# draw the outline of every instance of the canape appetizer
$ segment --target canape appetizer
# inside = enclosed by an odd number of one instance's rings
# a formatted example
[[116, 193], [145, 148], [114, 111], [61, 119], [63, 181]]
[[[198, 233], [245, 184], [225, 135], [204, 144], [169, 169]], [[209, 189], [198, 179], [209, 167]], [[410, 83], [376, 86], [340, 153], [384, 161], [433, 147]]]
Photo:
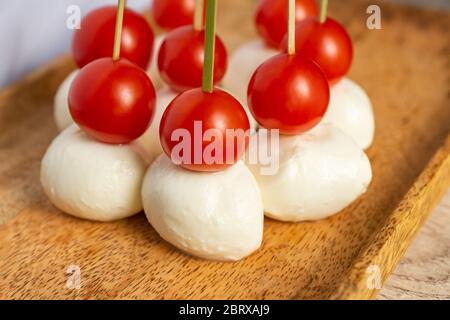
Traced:
[[76, 124], [63, 131], [53, 142], [47, 150], [42, 162], [41, 171], [41, 183], [51, 202], [62, 211], [80, 218], [101, 221], [110, 221], [130, 216], [142, 210], [140, 194], [141, 185], [146, 166], [144, 162], [129, 143], [143, 134], [148, 127], [154, 114], [155, 92], [150, 79], [143, 69], [126, 59], [120, 57], [121, 22], [123, 17], [125, 0], [120, 0], [117, 12], [117, 27], [112, 58], [101, 58], [93, 61], [82, 67], [75, 77], [70, 88], [68, 101], [70, 112]]
[[[176, 97], [165, 110], [160, 125], [160, 139], [165, 154], [159, 156], [155, 162], [150, 166], [144, 179], [142, 194], [144, 209], [149, 221], [161, 237], [183, 251], [202, 258], [217, 260], [238, 260], [257, 250], [261, 244], [264, 218], [262, 203], [257, 184], [249, 170], [240, 159], [245, 152], [248, 141], [244, 134], [249, 130], [249, 121], [246, 113], [239, 101], [225, 91], [214, 87], [214, 40], [215, 0], [208, 0], [206, 31], [203, 86], [185, 91]], [[236, 132], [240, 132], [245, 136], [241, 140]]]
[[[116, 14], [116, 6], [105, 6], [94, 10], [84, 17], [81, 22], [81, 27], [75, 31], [72, 42], [72, 55], [78, 67], [81, 68], [93, 61], [99, 58], [111, 56], [113, 52]], [[121, 53], [122, 57], [136, 64], [145, 70], [150, 63], [152, 55], [154, 36], [151, 27], [143, 16], [129, 9], [125, 9], [123, 21], [123, 36], [120, 41], [121, 45]], [[70, 126], [73, 122], [69, 112], [67, 103], [68, 93], [71, 83], [75, 77], [76, 70], [66, 78], [59, 88], [55, 97], [54, 110], [54, 116], [58, 129], [62, 130]]]
[[[327, 7], [327, 1], [323, 1], [320, 17], [309, 17], [297, 23], [295, 35], [295, 42], [296, 50], [318, 64], [324, 72], [331, 86], [331, 93], [330, 104], [324, 122], [332, 123], [354, 139], [364, 150], [372, 144], [374, 133], [374, 118], [371, 104], [369, 98], [362, 88], [349, 79], [344, 79], [350, 68], [353, 55], [353, 50], [351, 38], [343, 26], [335, 20], [326, 16]], [[285, 52], [287, 48], [288, 37], [286, 35], [281, 45], [281, 50]]]
[[[259, 65], [271, 57], [279, 53], [279, 49], [280, 43], [287, 31], [287, 13], [286, 9], [288, 0], [260, 0], [255, 17], [255, 26], [261, 38], [244, 44], [232, 53], [230, 57], [228, 70], [223, 82], [223, 87], [228, 90], [242, 102], [247, 102], [247, 90], [248, 84], [253, 74]], [[318, 8], [314, 0], [296, 0], [296, 13], [295, 15], [296, 23], [308, 17], [314, 16], [318, 14]], [[255, 125], [251, 127], [256, 129], [256, 122], [251, 117], [251, 122]]]
[[[166, 108], [175, 96], [179, 93], [189, 89], [200, 87], [202, 84], [205, 44], [205, 32], [203, 24], [203, 14], [197, 17], [192, 24], [179, 27], [167, 33], [162, 43], [157, 57], [159, 73], [162, 77], [167, 85], [158, 91], [157, 95], [158, 99], [157, 104], [156, 121], [137, 142], [140, 148], [146, 151], [149, 159], [153, 159], [157, 156], [162, 153], [159, 136], [159, 121]], [[215, 84], [219, 83], [222, 79], [225, 73], [227, 66], [227, 51], [220, 37], [216, 35], [214, 39], [215, 56], [214, 63], [214, 73], [213, 80]], [[195, 0], [196, 12], [203, 12], [203, 0]]]
[[[333, 124], [349, 135], [364, 149], [368, 148], [372, 143], [374, 134], [374, 119], [371, 103], [363, 89], [349, 79], [344, 79], [350, 67], [353, 54], [351, 39], [344, 27], [334, 20], [326, 16], [326, 4], [322, 5], [321, 18], [318, 17], [318, 9], [315, 1], [297, 1], [295, 18], [296, 24], [296, 36], [295, 41], [297, 51], [320, 65], [330, 83], [331, 91], [330, 103], [324, 121]], [[236, 50], [230, 57], [228, 71], [223, 80], [223, 86], [242, 101], [246, 101], [248, 84], [254, 72], [261, 63], [280, 52], [287, 52], [287, 41], [286, 29], [287, 13], [285, 9], [287, 1], [262, 0], [258, 7], [255, 20], [257, 29], [262, 38], [245, 44]]]
[[[239, 160], [245, 150], [245, 145], [236, 138], [230, 139], [226, 137], [225, 129], [245, 131], [249, 129], [249, 122], [245, 111], [238, 101], [224, 91], [217, 89], [210, 93], [197, 89], [191, 89], [177, 96], [166, 110], [163, 116], [160, 129], [161, 139], [165, 154], [159, 156], [149, 168], [143, 182], [142, 195], [144, 210], [150, 223], [162, 238], [184, 251], [199, 257], [216, 260], [238, 260], [250, 254], [259, 248], [262, 240], [263, 220], [263, 207], [258, 187], [254, 178], [247, 167]], [[208, 130], [215, 130], [218, 140], [224, 142], [221, 161], [215, 162], [203, 156], [211, 146], [208, 142], [199, 142], [199, 151], [195, 151], [194, 146]], [[178, 145], [172, 138], [177, 129], [182, 129], [193, 137], [194, 141], [186, 142], [186, 149], [177, 151]], [[195, 122], [204, 124], [199, 130], [201, 137], [195, 135]], [[225, 160], [227, 154], [235, 155], [230, 163]], [[189, 149], [192, 153], [187, 155]], [[196, 161], [197, 156], [201, 161]]]
[[289, 0], [289, 39], [287, 51], [269, 59], [258, 68], [251, 79], [248, 89], [249, 106], [255, 118], [261, 126], [270, 129], [278, 129], [280, 133], [279, 150], [275, 150], [279, 159], [279, 170], [271, 175], [262, 175], [259, 164], [248, 164], [255, 176], [261, 191], [266, 214], [272, 218], [284, 221], [297, 221], [321, 219], [336, 213], [348, 205], [365, 191], [371, 180], [371, 169], [369, 161], [361, 148], [348, 136], [332, 126], [319, 124], [326, 112], [329, 102], [329, 84], [326, 76], [317, 64], [301, 55], [297, 55], [295, 49], [295, 32], [293, 15], [295, 4], [294, 0]]

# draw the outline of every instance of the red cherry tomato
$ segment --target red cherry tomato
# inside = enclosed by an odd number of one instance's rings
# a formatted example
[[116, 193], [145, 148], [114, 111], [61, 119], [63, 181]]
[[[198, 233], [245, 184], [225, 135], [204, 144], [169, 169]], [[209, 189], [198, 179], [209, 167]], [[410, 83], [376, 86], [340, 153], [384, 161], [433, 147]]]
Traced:
[[[249, 120], [243, 107], [234, 97], [222, 90], [215, 88], [212, 93], [204, 93], [201, 88], [195, 88], [182, 93], [174, 99], [164, 112], [160, 125], [160, 140], [165, 153], [176, 163], [189, 170], [213, 172], [223, 170], [237, 162], [243, 156], [248, 144]], [[178, 129], [183, 129], [184, 133], [189, 134], [190, 139], [186, 141], [182, 138], [176, 137]], [[211, 142], [218, 142], [217, 152], [211, 152]], [[180, 152], [179, 147], [184, 142], [188, 148]], [[211, 136], [207, 136], [212, 130], [215, 134]], [[232, 129], [227, 134], [226, 129]], [[238, 136], [245, 133], [245, 136]]]
[[[181, 92], [193, 88], [200, 87], [202, 83], [204, 56], [204, 30], [200, 31], [196, 31], [192, 26], [183, 26], [168, 33], [161, 45], [158, 57], [158, 65], [162, 79], [175, 90]], [[223, 77], [226, 71], [227, 65], [227, 52], [225, 46], [218, 36], [216, 36], [215, 47], [214, 83], [218, 83]]]
[[248, 101], [250, 109], [258, 123], [268, 129], [280, 129], [281, 134], [298, 134], [306, 131], [318, 124], [327, 110], [330, 92], [326, 77], [318, 66], [310, 60], [299, 55], [290, 55], [282, 53], [277, 55], [263, 63], [255, 72], [248, 87]]
[[192, 24], [194, 19], [195, 3], [196, 0], [153, 0], [152, 13], [153, 18], [158, 25], [162, 28], [170, 30], [184, 25]]
[[[327, 18], [325, 22], [321, 23], [315, 18], [309, 18], [300, 22], [296, 27], [296, 51], [309, 58], [317, 63], [322, 69], [331, 83], [334, 83], [341, 79], [348, 71], [351, 65], [353, 52], [351, 39], [344, 27], [331, 18]], [[286, 52], [287, 44], [287, 37], [282, 41], [281, 49]]]
[[[75, 61], [80, 68], [93, 61], [99, 58], [112, 56], [113, 52], [117, 6], [105, 6], [97, 9], [91, 12], [81, 20], [81, 28], [75, 31], [72, 43], [72, 50]], [[121, 57], [125, 58], [136, 64], [142, 68], [146, 69], [150, 63], [153, 47], [154, 35], [150, 26], [143, 16], [129, 9], [125, 9], [121, 42]]]
[[[287, 26], [288, 16], [287, 12], [288, 4], [288, 0], [261, 0], [256, 13], [255, 21], [258, 32], [263, 38], [267, 44], [273, 47], [278, 48], [283, 38], [287, 32]], [[315, 0], [296, 0], [296, 7], [295, 14], [297, 22], [308, 17], [318, 16], [319, 10]]]
[[97, 140], [108, 143], [119, 144], [128, 143], [142, 135], [150, 124], [155, 110], [155, 91], [151, 82], [144, 70], [125, 59], [114, 61], [110, 58], [102, 58], [92, 62], [81, 69], [71, 85], [68, 99], [70, 111], [74, 120], [84, 131]]

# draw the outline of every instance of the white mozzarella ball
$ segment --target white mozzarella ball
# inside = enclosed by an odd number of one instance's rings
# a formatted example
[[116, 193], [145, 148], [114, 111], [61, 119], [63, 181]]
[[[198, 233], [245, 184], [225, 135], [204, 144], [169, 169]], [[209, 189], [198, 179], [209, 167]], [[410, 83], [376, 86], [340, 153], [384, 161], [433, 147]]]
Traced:
[[[338, 212], [347, 206], [366, 191], [372, 177], [370, 162], [361, 148], [348, 136], [340, 130], [329, 124], [321, 124], [312, 130], [301, 135], [280, 135], [279, 148], [275, 148], [273, 156], [279, 159], [279, 167], [273, 175], [263, 175], [260, 164], [249, 164], [249, 168], [255, 176], [261, 191], [266, 215], [277, 220], [288, 221], [295, 221], [316, 220], [325, 218]], [[256, 145], [252, 145], [250, 152], [255, 152]]]
[[140, 149], [149, 163], [150, 163], [158, 156], [164, 152], [160, 143], [159, 129], [162, 116], [167, 107], [178, 94], [172, 90], [167, 86], [157, 91], [157, 98], [156, 103], [155, 114], [150, 126], [142, 136], [133, 143]]
[[262, 241], [264, 216], [262, 202], [256, 181], [246, 166], [241, 161], [225, 171], [215, 173], [197, 172], [187, 170], [173, 164], [168, 157], [162, 155], [155, 160], [148, 170], [143, 183], [142, 195], [145, 212], [149, 221], [161, 237], [183, 251], [202, 258], [223, 261], [235, 261], [249, 255], [260, 247]]
[[41, 163], [41, 182], [44, 190], [52, 203], [64, 212], [80, 218], [98, 221], [110, 221], [128, 217], [142, 210], [142, 205], [140, 193], [143, 178], [146, 168], [144, 161], [135, 153], [129, 145], [115, 145], [102, 143], [90, 138], [76, 126], [72, 125], [58, 135], [49, 147]]
[[260, 65], [268, 59], [279, 53], [279, 51], [269, 47], [265, 44], [263, 40], [259, 39], [243, 45], [233, 52], [229, 59], [228, 70], [222, 82], [223, 87], [233, 94], [239, 100], [243, 103], [250, 117], [255, 124], [255, 122], [247, 106], [247, 91], [249, 83], [253, 74]]
[[327, 111], [322, 122], [332, 124], [354, 139], [361, 148], [366, 149], [372, 144], [374, 136], [375, 124], [371, 102], [364, 90], [354, 82], [348, 78], [344, 78], [331, 88], [330, 103]]
[[151, 60], [150, 65], [147, 70], [147, 73], [152, 81], [153, 85], [156, 90], [162, 87], [164, 83], [164, 82], [160, 75], [158, 67], [158, 55], [160, 47], [164, 39], [165, 35], [166, 34], [162, 34], [162, 35], [157, 36], [154, 41], [154, 44], [152, 56]]
[[69, 110], [68, 99], [69, 91], [72, 83], [78, 73], [79, 70], [75, 70], [67, 76], [58, 89], [54, 99], [54, 119], [57, 126], [60, 131], [65, 129], [74, 123], [71, 115]]

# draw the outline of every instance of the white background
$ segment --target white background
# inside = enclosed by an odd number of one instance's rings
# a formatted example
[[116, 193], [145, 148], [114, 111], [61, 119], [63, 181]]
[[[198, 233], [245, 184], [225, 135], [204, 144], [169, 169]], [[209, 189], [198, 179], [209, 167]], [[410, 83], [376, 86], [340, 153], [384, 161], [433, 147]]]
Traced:
[[[69, 16], [66, 12], [68, 5], [79, 5], [83, 16], [95, 7], [107, 4], [116, 4], [117, 0], [0, 0], [0, 87], [4, 86], [29, 72], [37, 66], [69, 50], [73, 31], [66, 28], [66, 21]], [[142, 10], [150, 6], [151, 0], [128, 0], [128, 6], [133, 8]]]

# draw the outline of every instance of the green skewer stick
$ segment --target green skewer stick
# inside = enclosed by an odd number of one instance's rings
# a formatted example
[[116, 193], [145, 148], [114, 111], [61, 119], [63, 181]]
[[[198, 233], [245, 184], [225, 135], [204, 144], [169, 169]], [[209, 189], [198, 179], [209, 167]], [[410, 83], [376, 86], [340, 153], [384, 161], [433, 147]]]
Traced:
[[121, 39], [123, 26], [123, 20], [125, 5], [126, 0], [118, 0], [118, 5], [116, 17], [115, 36], [114, 40], [113, 59], [114, 61], [119, 60], [120, 56], [121, 43]]
[[296, 23], [295, 18], [295, 11], [296, 1], [294, 0], [289, 0], [288, 5], [288, 54], [291, 55], [295, 55], [296, 51], [295, 44], [295, 27]]
[[205, 38], [205, 53], [203, 69], [203, 79], [202, 88], [204, 92], [211, 93], [213, 92], [213, 84], [214, 64], [215, 42], [216, 15], [216, 0], [207, 0], [206, 13]]
[[194, 22], [193, 25], [193, 26], [196, 31], [200, 31], [203, 27], [203, 18], [204, 4], [204, 0], [195, 0]]
[[323, 0], [321, 1], [320, 18], [320, 23], [324, 23], [327, 17], [327, 14], [328, 0]]

